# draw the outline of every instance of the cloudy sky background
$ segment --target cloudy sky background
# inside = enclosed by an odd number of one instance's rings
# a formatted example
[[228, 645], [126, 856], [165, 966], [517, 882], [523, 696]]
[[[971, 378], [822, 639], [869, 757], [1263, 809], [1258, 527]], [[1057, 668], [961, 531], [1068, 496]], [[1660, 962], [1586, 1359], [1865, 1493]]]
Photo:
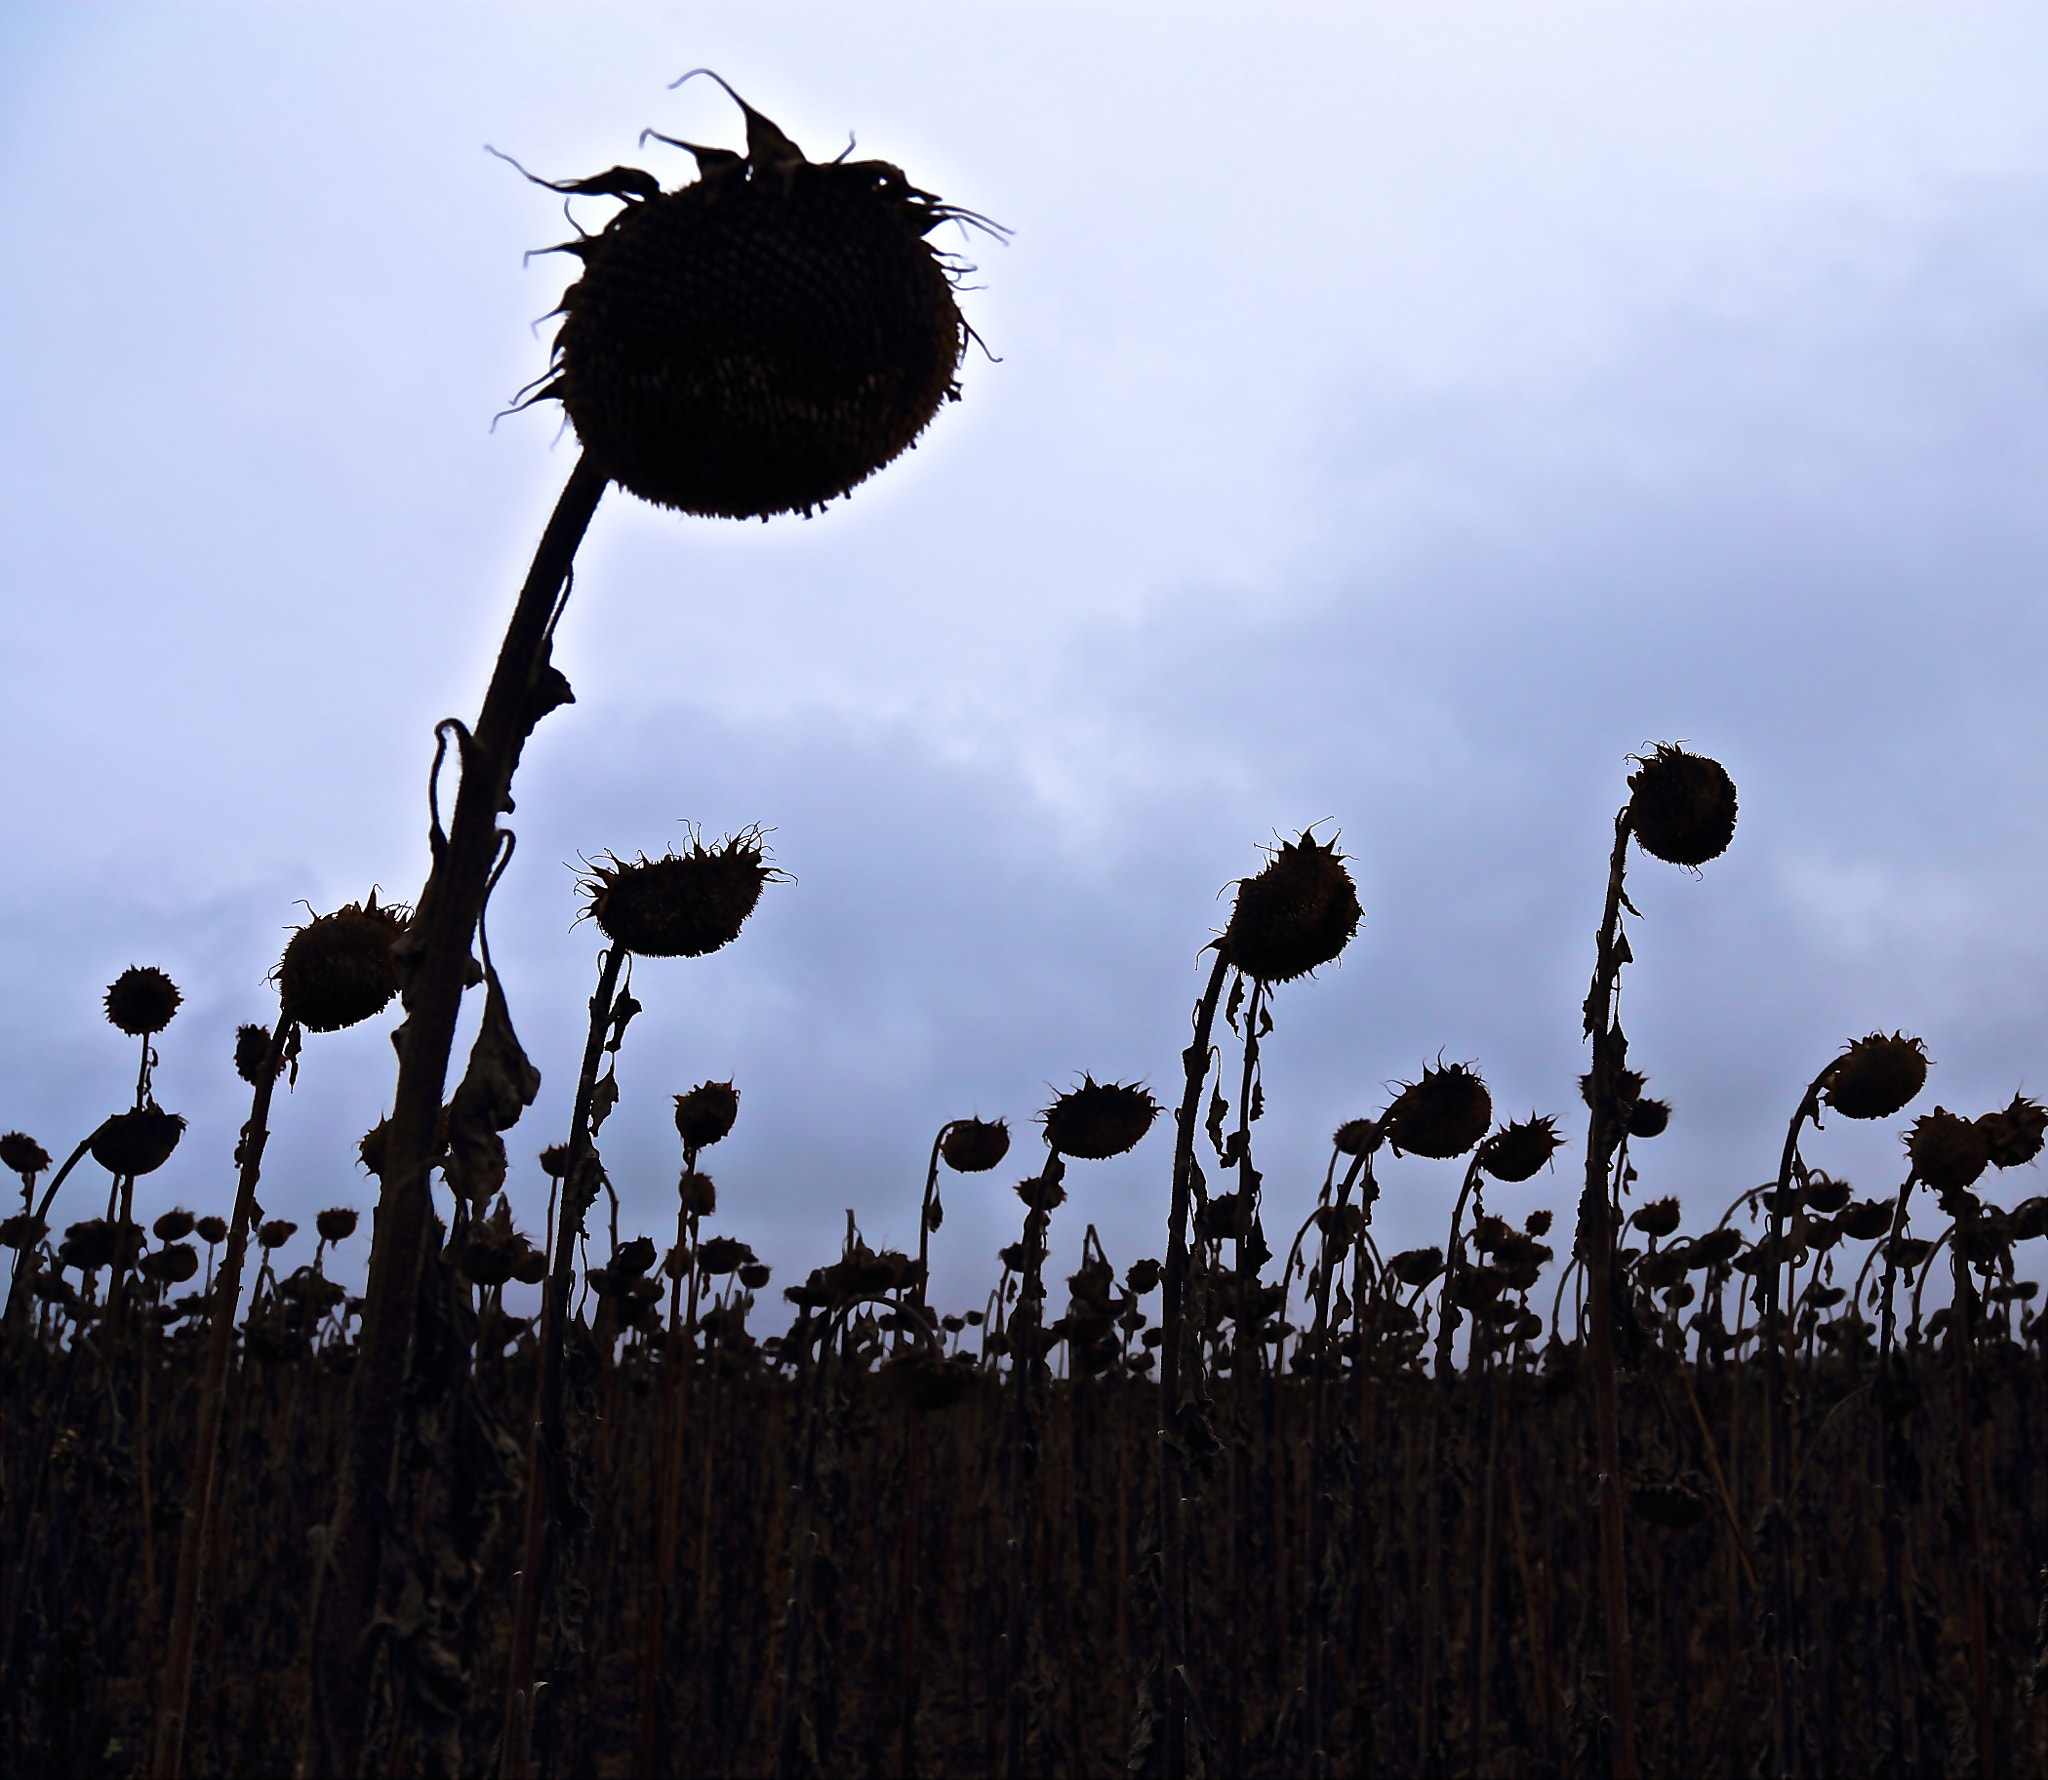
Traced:
[[[567, 233], [558, 204], [481, 151], [486, 141], [557, 177], [633, 160], [642, 127], [737, 144], [739, 120], [709, 83], [665, 84], [710, 63], [821, 159], [848, 139], [1016, 231], [1007, 248], [975, 239], [970, 319], [989, 344], [918, 451], [818, 519], [748, 526], [684, 519], [608, 495], [584, 552], [558, 658], [578, 692], [530, 746], [491, 935], [544, 1093], [512, 1138], [521, 1221], [539, 1223], [538, 1148], [562, 1136], [598, 939], [574, 922], [576, 858], [765, 823], [787, 871], [737, 946], [708, 962], [645, 962], [605, 1152], [633, 1230], [669, 1227], [677, 1156], [668, 1096], [711, 1074], [738, 1080], [741, 1124], [711, 1160], [725, 1227], [791, 1277], [834, 1254], [849, 1205], [871, 1241], [912, 1244], [926, 1148], [949, 1116], [1029, 1117], [1084, 1070], [1174, 1091], [1204, 944], [1275, 834], [1342, 831], [1368, 917], [1342, 965], [1280, 992], [1259, 1144], [1276, 1242], [1310, 1206], [1332, 1129], [1438, 1056], [1476, 1061], [1504, 1114], [1571, 1113], [1607, 840], [1632, 750], [1677, 737], [1725, 761], [1742, 791], [1736, 845], [1698, 878], [1643, 860], [1625, 1014], [1637, 1060], [1678, 1112], [1640, 1166], [1699, 1226], [1767, 1173], [1800, 1088], [1845, 1039], [1881, 1025], [1923, 1034], [1938, 1065], [1925, 1100], [1972, 1114], [2048, 1082], [2043, 576], [2048, 566], [2048, 17], [2035, 9], [1766, 5], [1311, 10], [1060, 7], [10, 7], [0, 13], [0, 332], [9, 342], [10, 423], [1, 434], [0, 1120], [62, 1154], [130, 1091], [132, 1047], [98, 1017], [103, 986], [127, 963], [163, 964], [189, 997], [162, 1044], [159, 1097], [193, 1128], [138, 1204], [226, 1210], [245, 1091], [227, 1065], [233, 1027], [274, 1010], [265, 978], [301, 908], [419, 887], [432, 723], [474, 711], [517, 578], [575, 449], [550, 410], [490, 421], [545, 363], [551, 310], [573, 266], [520, 255]], [[310, 1045], [261, 1193], [274, 1215], [372, 1200], [352, 1144], [389, 1104], [391, 1018]], [[1118, 1264], [1160, 1250], [1170, 1145], [1165, 1121], [1131, 1158], [1075, 1168], [1053, 1240], [1065, 1265], [1093, 1220]], [[935, 1295], [977, 1302], [1021, 1216], [1004, 1172], [951, 1186]], [[1456, 1167], [1409, 1161], [1386, 1170], [1385, 1242], [1440, 1241]], [[1827, 1131], [1808, 1155], [1880, 1193], [1898, 1176], [1897, 1126]], [[1499, 1210], [1571, 1205], [1578, 1141], [1551, 1177], [1494, 1195]], [[105, 1183], [81, 1171], [56, 1221], [92, 1215]]]

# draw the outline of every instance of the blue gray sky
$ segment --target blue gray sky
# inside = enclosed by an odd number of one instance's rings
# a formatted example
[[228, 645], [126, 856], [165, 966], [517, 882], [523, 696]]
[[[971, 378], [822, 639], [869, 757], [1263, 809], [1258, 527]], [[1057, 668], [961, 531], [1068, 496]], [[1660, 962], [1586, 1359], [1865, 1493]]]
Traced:
[[[1699, 1223], [1767, 1173], [1802, 1085], [1845, 1039], [1882, 1025], [1923, 1034], [1938, 1064], [1924, 1102], [1972, 1113], [2047, 1084], [2043, 663], [2048, 637], [2048, 19], [2037, 8], [1769, 5], [1554, 7], [9, 7], [0, 11], [0, 331], [10, 342], [10, 424], [0, 436], [0, 994], [0, 1119], [62, 1153], [129, 1092], [131, 1047], [98, 1017], [102, 989], [129, 962], [164, 965], [189, 998], [161, 1045], [160, 1098], [193, 1126], [141, 1202], [225, 1209], [244, 1092], [227, 1065], [233, 1027], [275, 1008], [265, 979], [302, 907], [418, 890], [433, 721], [474, 711], [514, 586], [575, 448], [551, 410], [491, 419], [541, 369], [568, 261], [521, 256], [567, 233], [558, 203], [482, 152], [486, 141], [557, 177], [634, 160], [641, 128], [737, 144], [739, 119], [709, 83], [666, 84], [709, 63], [821, 159], [847, 142], [1011, 227], [962, 302], [988, 346], [918, 450], [821, 517], [754, 526], [686, 519], [609, 495], [585, 549], [558, 659], [578, 692], [529, 748], [492, 940], [544, 1093], [512, 1138], [521, 1219], [539, 1220], [538, 1148], [561, 1137], [598, 939], [576, 920], [575, 861], [763, 823], [790, 874], [726, 954], [644, 965], [605, 1154], [635, 1229], [667, 1226], [678, 1159], [667, 1097], [712, 1074], [739, 1082], [741, 1123], [711, 1161], [726, 1227], [791, 1277], [834, 1253], [849, 1205], [872, 1242], [913, 1243], [925, 1151], [949, 1116], [1030, 1116], [1083, 1071], [1174, 1089], [1205, 943], [1275, 835], [1342, 832], [1368, 916], [1342, 964], [1279, 993], [1259, 1145], [1276, 1232], [1309, 1207], [1331, 1129], [1440, 1055], [1476, 1063], [1503, 1113], [1570, 1112], [1607, 840], [1632, 750], [1679, 738], [1727, 763], [1743, 800], [1734, 849], [1697, 877], [1643, 860], [1625, 1014], [1638, 1062], [1678, 1110], [1639, 1165]], [[286, 1216], [372, 1199], [352, 1144], [389, 1103], [389, 1020], [312, 1043], [274, 1141], [265, 1205]], [[1128, 1159], [1075, 1167], [1053, 1242], [1067, 1261], [1092, 1220], [1119, 1264], [1160, 1249], [1169, 1158], [1165, 1124]], [[935, 1253], [938, 1297], [978, 1298], [1021, 1217], [1005, 1172], [954, 1183]], [[1456, 1169], [1412, 1160], [1389, 1168], [1380, 1222], [1395, 1246], [1440, 1239]], [[1896, 1127], [1826, 1131], [1809, 1156], [1880, 1192], [1899, 1174]], [[1499, 1209], [1570, 1205], [1578, 1146]], [[688, 163], [656, 145], [642, 162], [673, 184]]]

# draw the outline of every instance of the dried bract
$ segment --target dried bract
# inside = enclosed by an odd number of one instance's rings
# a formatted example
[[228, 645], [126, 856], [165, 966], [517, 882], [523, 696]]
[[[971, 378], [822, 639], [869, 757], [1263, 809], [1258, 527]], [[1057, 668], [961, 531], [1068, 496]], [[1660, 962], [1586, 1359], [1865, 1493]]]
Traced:
[[1719, 856], [1730, 845], [1737, 819], [1736, 789], [1720, 763], [1668, 744], [1659, 744], [1648, 757], [1638, 757], [1638, 770], [1629, 776], [1631, 826], [1641, 846], [1654, 857], [1669, 863], [1695, 868]]
[[1148, 1090], [1137, 1084], [1097, 1084], [1087, 1075], [1082, 1086], [1060, 1096], [1043, 1115], [1046, 1143], [1056, 1154], [1087, 1160], [1107, 1159], [1128, 1152], [1147, 1134], [1160, 1109]]
[[1848, 1118], [1863, 1120], [1889, 1118], [1911, 1103], [1926, 1083], [1928, 1061], [1922, 1041], [1897, 1032], [1889, 1036], [1877, 1031], [1851, 1043], [1827, 1074], [1822, 1095], [1828, 1106]]
[[1363, 919], [1355, 887], [1334, 844], [1325, 847], [1306, 831], [1297, 842], [1285, 843], [1258, 875], [1241, 880], [1222, 945], [1232, 964], [1245, 975], [1271, 984], [1294, 980], [1339, 957]]
[[104, 1000], [107, 1019], [121, 1031], [132, 1036], [145, 1036], [163, 1030], [169, 1023], [183, 999], [179, 990], [166, 973], [154, 967], [129, 967], [109, 986]]

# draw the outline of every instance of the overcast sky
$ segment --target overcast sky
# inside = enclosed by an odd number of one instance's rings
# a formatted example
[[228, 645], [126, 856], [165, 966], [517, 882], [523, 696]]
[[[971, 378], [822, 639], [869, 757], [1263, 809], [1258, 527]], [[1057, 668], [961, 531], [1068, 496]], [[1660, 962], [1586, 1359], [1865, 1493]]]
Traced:
[[[543, 1096], [511, 1138], [521, 1222], [539, 1223], [538, 1148], [563, 1136], [598, 936], [574, 923], [576, 859], [764, 823], [786, 871], [737, 945], [708, 962], [645, 961], [604, 1151], [634, 1230], [671, 1228], [677, 1155], [668, 1096], [710, 1075], [738, 1080], [740, 1125], [709, 1161], [727, 1228], [792, 1277], [834, 1255], [849, 1205], [871, 1241], [913, 1245], [925, 1153], [942, 1120], [975, 1111], [1018, 1127], [1085, 1070], [1174, 1092], [1204, 945], [1275, 835], [1340, 833], [1368, 913], [1342, 964], [1279, 992], [1259, 1140], [1277, 1244], [1309, 1207], [1332, 1130], [1440, 1055], [1476, 1063], [1503, 1114], [1570, 1113], [1608, 836], [1633, 750], [1678, 738], [1726, 763], [1742, 794], [1734, 848], [1697, 877], [1643, 859], [1624, 1019], [1674, 1122], [1638, 1162], [1697, 1227], [1772, 1170], [1790, 1107], [1842, 1041], [1881, 1025], [1923, 1034], [1938, 1065], [1924, 1101], [1972, 1114], [2048, 1082], [2044, 654], [2048, 511], [2048, 15], [2036, 9], [1773, 4], [1750, 7], [187, 7], [0, 8], [0, 319], [11, 399], [0, 447], [0, 1119], [61, 1155], [132, 1090], [132, 1046], [98, 1016], [103, 987], [128, 963], [162, 964], [189, 998], [161, 1045], [160, 1097], [192, 1130], [137, 1202], [225, 1210], [245, 1093], [227, 1063], [233, 1027], [275, 1010], [266, 976], [302, 909], [420, 886], [433, 721], [473, 713], [523, 565], [576, 450], [552, 408], [491, 420], [541, 370], [569, 261], [521, 256], [566, 235], [561, 208], [482, 147], [559, 178], [638, 160], [672, 185], [690, 169], [642, 128], [738, 145], [740, 120], [710, 83], [666, 84], [709, 63], [821, 160], [847, 143], [1012, 228], [961, 300], [987, 345], [917, 451], [818, 518], [749, 525], [687, 519], [608, 494], [584, 551], [558, 657], [578, 693], [529, 747], [491, 935]], [[261, 1197], [283, 1216], [373, 1199], [352, 1143], [389, 1106], [391, 1018], [309, 1045]], [[1064, 1271], [1092, 1219], [1118, 1265], [1161, 1248], [1171, 1143], [1166, 1122], [1129, 1159], [1075, 1167], [1052, 1237]], [[1009, 1169], [951, 1187], [934, 1295], [978, 1300], [1021, 1219]], [[1440, 1241], [1456, 1166], [1403, 1161], [1386, 1170], [1385, 1241]], [[1896, 1123], [1823, 1133], [1808, 1158], [1885, 1193], [1899, 1174]], [[1497, 1209], [1569, 1208], [1582, 1128], [1553, 1176], [1495, 1194]], [[56, 1221], [97, 1209], [83, 1170]]]

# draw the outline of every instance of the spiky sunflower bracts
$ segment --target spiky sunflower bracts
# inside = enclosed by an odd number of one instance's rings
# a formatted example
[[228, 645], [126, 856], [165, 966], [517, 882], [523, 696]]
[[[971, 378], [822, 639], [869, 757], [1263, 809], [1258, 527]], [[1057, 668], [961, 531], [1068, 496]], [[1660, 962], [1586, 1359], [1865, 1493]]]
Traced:
[[105, 999], [106, 1016], [113, 1025], [130, 1036], [148, 1036], [166, 1028], [182, 1001], [181, 993], [166, 972], [154, 967], [129, 967], [108, 988]]

